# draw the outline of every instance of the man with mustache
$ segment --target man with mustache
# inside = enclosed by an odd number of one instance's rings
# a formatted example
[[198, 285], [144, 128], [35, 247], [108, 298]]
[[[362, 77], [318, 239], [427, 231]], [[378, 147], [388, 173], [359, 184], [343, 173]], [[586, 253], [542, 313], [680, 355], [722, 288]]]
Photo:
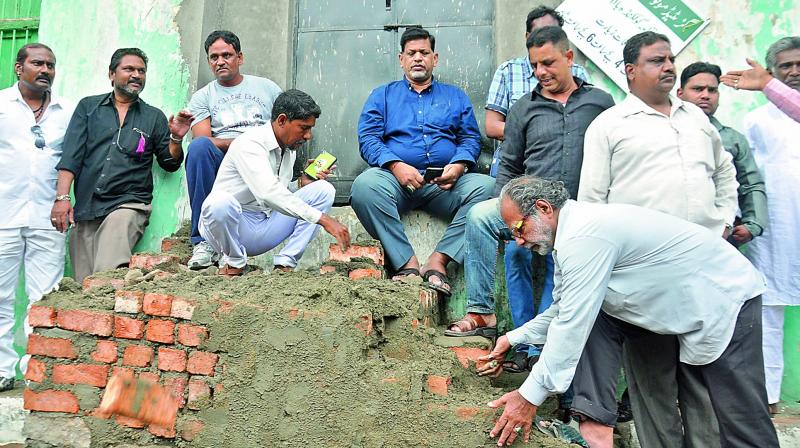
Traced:
[[[661, 211], [700, 225], [726, 239], [730, 234], [736, 209], [737, 185], [731, 156], [723, 147], [717, 131], [698, 107], [670, 95], [676, 80], [674, 60], [668, 37], [648, 30], [633, 36], [624, 44], [623, 57], [630, 92], [624, 101], [601, 114], [587, 129], [584, 144], [584, 155], [578, 194], [578, 201], [633, 204]], [[678, 361], [678, 340], [674, 336], [654, 334], [630, 340], [624, 344], [628, 361], [625, 368], [638, 437], [643, 447], [658, 446], [719, 446], [718, 428], [703, 380]], [[582, 416], [581, 432], [591, 446], [610, 446], [617, 413], [614, 397], [589, 394], [576, 395], [572, 409]], [[682, 301], [686, 292], [676, 288], [675, 301]], [[725, 426], [723, 436], [728, 437], [732, 428]], [[575, 381], [585, 374], [579, 366]], [[679, 398], [680, 414], [676, 405]]]
[[[49, 221], [49, 211], [55, 196], [55, 167], [61, 156], [63, 139], [74, 105], [51, 92], [56, 73], [56, 59], [51, 49], [42, 43], [30, 43], [19, 49], [14, 67], [18, 82], [0, 92], [0, 170], [3, 174], [3, 180], [0, 184], [0, 207], [4, 212], [0, 218], [0, 392], [14, 388], [15, 372], [18, 356], [13, 347], [14, 305], [20, 270], [24, 264], [26, 293], [30, 305], [55, 287], [63, 276], [64, 269], [65, 237], [53, 229]], [[26, 370], [26, 357], [19, 365], [22, 372]], [[31, 331], [26, 319], [26, 335]]]
[[312, 129], [322, 111], [310, 95], [292, 88], [280, 94], [273, 104], [270, 124], [246, 131], [232, 143], [221, 165], [213, 187], [201, 210], [199, 226], [200, 233], [216, 252], [221, 254], [219, 274], [228, 277], [244, 275], [248, 256], [255, 256], [270, 250], [285, 240], [286, 244], [275, 259], [281, 260], [275, 265], [287, 266], [289, 270], [295, 266], [320, 227], [333, 236], [344, 251], [350, 245], [349, 229], [327, 214], [333, 205], [336, 190], [326, 179], [331, 170], [320, 171], [318, 181], [304, 175], [298, 178], [296, 192], [289, 191], [297, 149], [312, 138]]
[[[500, 338], [492, 352], [479, 360], [479, 373], [493, 375], [512, 343], [545, 343], [541, 358], [521, 387], [488, 404], [493, 408], [505, 408], [489, 436], [499, 437], [498, 446], [509, 445], [520, 435], [527, 442], [537, 408], [551, 394], [565, 389], [572, 379], [575, 395], [573, 406], [585, 413], [613, 418], [614, 392], [623, 356], [623, 346], [654, 334], [676, 338], [677, 352], [670, 354], [685, 372], [706, 384], [721, 428], [722, 447], [779, 447], [779, 442], [765, 403], [764, 374], [761, 365], [761, 295], [765, 289], [762, 275], [733, 247], [705, 228], [666, 213], [627, 204], [601, 204], [571, 201], [561, 183], [524, 176], [507, 183], [500, 195], [500, 213], [518, 244], [544, 252], [552, 252], [556, 264], [554, 303], [546, 312]], [[612, 448], [612, 438], [598, 439], [583, 421], [580, 430], [591, 448]], [[593, 411], [580, 401], [589, 397], [604, 397]], [[671, 447], [694, 446], [662, 442], [648, 446]], [[640, 369], [654, 369], [658, 366], [642, 365]]]
[[[239, 38], [230, 31], [219, 30], [211, 32], [204, 43], [208, 64], [216, 79], [193, 94], [187, 109], [195, 116], [191, 126], [193, 139], [188, 148], [185, 165], [191, 212], [191, 230], [190, 237], [193, 248], [193, 254], [188, 263], [190, 269], [202, 269], [213, 264], [219, 256], [204, 239], [200, 233], [198, 225], [202, 204], [210, 192], [226, 151], [235, 138], [250, 129], [269, 123], [272, 106], [275, 99], [281, 92], [281, 88], [269, 79], [240, 73], [240, 66], [245, 63]], [[277, 260], [278, 265], [283, 261]]]
[[[770, 225], [760, 238], [749, 244], [747, 256], [766, 277], [767, 289], [763, 296], [763, 345], [768, 401], [771, 412], [777, 413], [783, 372], [784, 311], [786, 306], [800, 306], [800, 274], [797, 260], [800, 243], [795, 233], [800, 226], [800, 194], [797, 189], [800, 184], [800, 161], [797, 137], [800, 133], [800, 124], [771, 102], [747, 114], [745, 118], [744, 129], [760, 171], [766, 182]], [[767, 49], [766, 67], [778, 82], [800, 93], [800, 36], [790, 36], [778, 40]]]
[[[464, 231], [467, 213], [472, 205], [489, 198], [494, 186], [494, 179], [485, 175], [471, 172], [480, 152], [480, 133], [469, 98], [460, 88], [436, 81], [432, 73], [438, 62], [438, 55], [435, 51], [435, 38], [426, 30], [414, 27], [406, 30], [401, 37], [400, 64], [405, 74], [404, 79], [383, 85], [373, 90], [363, 107], [358, 126], [358, 136], [362, 158], [371, 166], [355, 179], [351, 192], [351, 203], [354, 211], [369, 234], [380, 241], [386, 251], [388, 267], [396, 279], [422, 275], [432, 287], [448, 297], [451, 293], [451, 285], [446, 273], [447, 264], [451, 261], [462, 263], [464, 255]], [[434, 250], [422, 268], [404, 231], [400, 215], [415, 209], [421, 209], [451, 222]], [[441, 172], [430, 180], [422, 176], [430, 168], [442, 168]]]
[[707, 116], [720, 135], [724, 147], [732, 156], [737, 175], [738, 189], [738, 204], [741, 215], [731, 233], [728, 241], [737, 246], [744, 244], [759, 236], [767, 226], [768, 217], [767, 200], [763, 179], [759, 173], [746, 137], [734, 129], [720, 123], [714, 115], [719, 105], [719, 79], [722, 71], [719, 66], [704, 62], [695, 62], [686, 67], [680, 74], [681, 86], [676, 92], [679, 98], [697, 105]]
[[[137, 48], [120, 48], [111, 57], [108, 74], [113, 88], [112, 92], [83, 98], [77, 106], [65, 134], [62, 157], [58, 165], [57, 195], [51, 211], [52, 224], [60, 233], [75, 225], [70, 234], [70, 255], [76, 281], [80, 281], [94, 272], [126, 266], [133, 248], [143, 233], [150, 214], [153, 188], [152, 163], [154, 158], [161, 168], [170, 173], [178, 170], [183, 160], [182, 139], [188, 131], [193, 115], [183, 110], [168, 120], [162, 111], [144, 102], [139, 96], [145, 86], [148, 59], [144, 52]], [[75, 208], [71, 204], [70, 189], [74, 180]]]

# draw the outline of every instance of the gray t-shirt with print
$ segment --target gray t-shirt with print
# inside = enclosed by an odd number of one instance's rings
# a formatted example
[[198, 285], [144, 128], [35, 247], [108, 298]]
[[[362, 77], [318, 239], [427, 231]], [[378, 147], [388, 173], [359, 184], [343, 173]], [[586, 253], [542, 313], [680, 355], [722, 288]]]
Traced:
[[189, 111], [194, 114], [193, 126], [203, 120], [210, 117], [212, 136], [217, 138], [232, 139], [249, 129], [266, 124], [270, 119], [273, 102], [282, 91], [278, 85], [269, 79], [248, 75], [243, 75], [243, 80], [238, 85], [230, 87], [221, 86], [217, 80], [211, 82], [193, 94], [189, 103]]

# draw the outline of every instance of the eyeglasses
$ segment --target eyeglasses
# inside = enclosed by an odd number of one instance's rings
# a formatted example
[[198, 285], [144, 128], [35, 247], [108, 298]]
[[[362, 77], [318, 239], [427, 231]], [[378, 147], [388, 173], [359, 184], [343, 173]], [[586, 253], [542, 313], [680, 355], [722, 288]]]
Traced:
[[37, 148], [42, 149], [46, 146], [46, 143], [44, 137], [43, 131], [39, 125], [35, 125], [31, 127], [31, 131], [35, 136], [36, 138], [34, 143]]
[[512, 225], [511, 230], [512, 236], [515, 238], [521, 238], [522, 236], [522, 232], [526, 219], [531, 215], [524, 215], [521, 219]]

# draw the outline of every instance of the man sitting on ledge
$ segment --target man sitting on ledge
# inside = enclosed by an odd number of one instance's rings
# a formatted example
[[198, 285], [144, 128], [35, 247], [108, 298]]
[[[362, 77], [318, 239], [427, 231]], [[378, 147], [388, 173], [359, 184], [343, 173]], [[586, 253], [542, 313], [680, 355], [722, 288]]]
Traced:
[[[352, 185], [351, 202], [354, 211], [369, 234], [380, 241], [386, 250], [389, 269], [395, 272], [394, 278], [420, 275], [420, 265], [404, 231], [399, 215], [415, 209], [421, 209], [452, 222], [422, 270], [422, 274], [432, 288], [450, 296], [451, 285], [446, 275], [446, 267], [450, 260], [462, 263], [464, 254], [464, 232], [467, 212], [472, 205], [489, 198], [494, 186], [494, 179], [486, 175], [466, 172], [473, 167], [480, 152], [480, 134], [469, 98], [457, 87], [437, 82], [431, 74], [438, 61], [434, 37], [422, 28], [408, 28], [401, 37], [400, 63], [405, 73], [405, 78], [376, 88], [366, 101], [359, 120], [358, 132], [361, 154], [371, 167], [357, 177]], [[432, 167], [444, 169], [430, 180], [422, 175]]]
[[230, 277], [243, 274], [248, 257], [267, 252], [285, 240], [287, 245], [272, 259], [276, 269], [287, 270], [293, 269], [317, 231], [317, 223], [335, 238], [344, 251], [350, 245], [350, 237], [347, 228], [327, 214], [334, 202], [335, 188], [325, 180], [330, 172], [326, 170], [319, 174], [320, 180], [315, 181], [303, 174], [297, 181], [298, 189], [293, 193], [289, 190], [297, 148], [312, 138], [312, 129], [321, 113], [320, 108], [307, 93], [293, 89], [280, 94], [274, 102], [270, 124], [254, 128], [244, 133], [232, 143], [221, 165], [211, 192], [203, 203], [200, 219], [200, 233], [215, 251], [222, 254], [219, 274]]

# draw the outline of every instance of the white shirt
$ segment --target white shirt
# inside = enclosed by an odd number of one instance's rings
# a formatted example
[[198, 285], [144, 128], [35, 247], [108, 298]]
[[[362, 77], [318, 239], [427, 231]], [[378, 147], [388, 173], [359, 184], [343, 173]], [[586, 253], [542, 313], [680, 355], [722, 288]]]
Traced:
[[769, 224], [762, 234], [749, 243], [747, 255], [766, 278], [767, 290], [763, 297], [764, 305], [800, 305], [800, 239], [797, 234], [800, 229], [800, 142], [800, 124], [770, 103], [751, 112], [745, 118], [745, 134], [748, 139], [761, 174], [765, 181], [768, 203]]
[[589, 126], [585, 135], [583, 161], [578, 196], [578, 201], [633, 204], [661, 211], [704, 226], [721, 236], [726, 224], [732, 224], [737, 208], [737, 184], [731, 155], [723, 148], [718, 132], [699, 107], [670, 96], [671, 106], [669, 118], [650, 107], [633, 94], [629, 94], [624, 101], [600, 114]]
[[729, 344], [741, 304], [765, 291], [762, 277], [742, 254], [715, 232], [664, 213], [626, 204], [592, 204], [569, 200], [559, 212], [553, 255], [555, 266], [553, 302], [549, 309], [521, 327], [507, 333], [510, 344], [545, 344], [540, 358], [519, 391], [531, 403], [539, 406], [550, 393], [562, 392], [568, 388], [584, 346], [600, 309], [618, 319], [659, 334], [677, 335], [680, 346], [680, 362], [702, 366], [716, 360]]
[[36, 123], [32, 110], [23, 99], [17, 83], [12, 86], [0, 91], [0, 170], [2, 177], [0, 184], [0, 228], [4, 229], [25, 227], [41, 229], [54, 229], [49, 217], [55, 198], [57, 174], [55, 167], [61, 157], [63, 138], [74, 109], [73, 104], [55, 95], [50, 95], [50, 101], [38, 124], [43, 132], [45, 146], [42, 150], [35, 146], [36, 137], [31, 130]]
[[311, 223], [317, 223], [322, 213], [292, 194], [287, 187], [291, 181], [296, 154], [294, 150], [282, 150], [279, 146], [270, 123], [248, 130], [233, 141], [224, 157], [211, 192], [222, 191], [232, 194], [242, 206], [243, 210], [263, 212], [268, 215], [274, 210], [286, 215], [304, 220]]

